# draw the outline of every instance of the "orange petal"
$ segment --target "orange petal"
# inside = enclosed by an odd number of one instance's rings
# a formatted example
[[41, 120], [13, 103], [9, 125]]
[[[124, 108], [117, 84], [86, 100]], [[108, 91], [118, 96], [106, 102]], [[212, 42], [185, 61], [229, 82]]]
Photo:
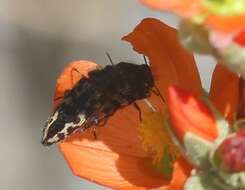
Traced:
[[237, 110], [236, 119], [240, 119], [245, 118], [245, 83], [244, 79], [240, 78], [239, 91], [239, 105]]
[[143, 187], [146, 189], [152, 188], [156, 188], [161, 186], [165, 183], [161, 175], [159, 175], [148, 168], [146, 162], [151, 160], [135, 157], [117, 153], [112, 151], [106, 151], [99, 149], [78, 145], [71, 143], [63, 143], [60, 145], [60, 149], [63, 153], [70, 167], [74, 174], [78, 176], [89, 180], [96, 183], [116, 189], [127, 189], [135, 187]]
[[143, 4], [150, 7], [154, 9], [157, 9], [165, 11], [173, 11], [178, 14], [185, 17], [188, 17], [192, 15], [198, 14], [202, 9], [201, 5], [200, 0], [140, 0]]
[[206, 22], [207, 26], [214, 30], [224, 33], [233, 33], [243, 31], [245, 28], [245, 13], [244, 15], [234, 16], [223, 16], [211, 14], [207, 17]]
[[89, 72], [90, 71], [100, 67], [99, 65], [93, 62], [88, 61], [84, 60], [80, 60], [78, 61], [74, 61], [69, 64], [62, 72], [59, 77], [58, 77], [55, 91], [53, 101], [54, 106], [55, 108], [59, 104], [62, 99], [64, 95], [65, 91], [70, 90], [76, 83], [79, 80], [83, 77], [86, 76]]
[[[147, 189], [155, 187], [159, 187], [167, 183], [162, 176], [157, 174], [150, 168], [146, 164], [147, 157], [141, 146], [141, 143], [137, 133], [136, 126], [138, 126], [139, 119], [137, 110], [130, 106], [129, 106], [115, 113], [108, 121], [105, 127], [97, 128], [96, 133], [99, 140], [95, 140], [93, 136], [89, 131], [82, 133], [78, 132], [72, 135], [63, 142], [59, 146], [74, 174], [103, 185], [119, 189], [125, 189], [135, 187], [135, 189], [144, 188], [142, 189]], [[86, 76], [89, 71], [98, 67], [95, 63], [87, 62], [81, 61], [83, 62], [76, 62], [68, 65], [58, 79], [55, 97], [62, 95], [63, 96], [65, 91], [72, 88], [76, 81], [80, 79], [82, 76]], [[75, 72], [76, 76], [71, 75], [71, 70], [75, 68], [80, 72]], [[73, 82], [71, 82], [72, 76], [73, 78]]]
[[89, 180], [96, 183], [110, 187], [114, 189], [124, 189], [122, 190], [131, 189], [145, 189], [158, 188], [164, 185], [168, 190], [177, 189], [175, 190], [181, 189], [185, 181], [190, 174], [191, 166], [182, 158], [177, 161], [174, 165], [174, 171], [173, 178], [170, 184], [167, 186], [167, 182], [163, 182], [162, 176], [155, 173], [147, 166], [146, 162], [149, 162], [149, 160], [130, 156], [113, 152], [82, 146], [70, 143], [61, 143], [60, 148], [61, 152], [63, 152], [68, 163], [74, 174], [78, 176]]
[[[91, 180], [102, 185], [117, 189], [125, 189], [135, 187], [145, 187], [146, 189], [160, 187], [167, 184], [163, 176], [156, 173], [153, 169], [148, 167], [147, 163], [151, 161], [147, 159], [147, 156], [142, 148], [136, 127], [139, 123], [137, 110], [130, 106], [128, 106], [117, 112], [108, 120], [106, 126], [96, 129], [96, 133], [99, 139], [95, 140], [92, 134], [88, 132], [82, 133], [77, 132], [62, 143], [60, 143], [60, 147], [68, 163], [75, 175]], [[72, 148], [72, 153], [70, 152]]]
[[174, 171], [173, 176], [171, 182], [165, 190], [182, 190], [185, 183], [187, 179], [190, 175], [192, 168], [190, 164], [184, 159], [181, 156], [174, 165]]
[[167, 102], [169, 109], [171, 124], [174, 133], [181, 142], [186, 132], [190, 132], [206, 139], [206, 140], [213, 141], [217, 136], [217, 129], [215, 119], [212, 113], [206, 105], [193, 95], [187, 91], [175, 86], [171, 86], [168, 90], [168, 97]]
[[217, 64], [212, 77], [211, 89], [210, 90], [209, 96], [212, 101], [217, 108], [223, 115], [223, 116], [231, 122], [233, 121], [235, 112], [236, 112], [238, 108], [239, 96], [239, 77], [228, 69], [222, 64]]
[[147, 18], [142, 21], [134, 30], [134, 31], [122, 39], [131, 43], [136, 51], [145, 55], [149, 58], [156, 84], [165, 96], [167, 92], [167, 87], [174, 84], [178, 85], [183, 88], [190, 90], [196, 94], [199, 95], [201, 91], [201, 83], [200, 78], [194, 59], [193, 55], [185, 50], [181, 45], [179, 41], [177, 33], [175, 29], [168, 26], [156, 19], [151, 18]]

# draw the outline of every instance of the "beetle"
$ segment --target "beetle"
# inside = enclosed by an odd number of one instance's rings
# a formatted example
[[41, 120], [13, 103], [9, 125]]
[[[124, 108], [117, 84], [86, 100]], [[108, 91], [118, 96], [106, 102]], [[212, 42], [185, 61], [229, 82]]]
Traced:
[[139, 65], [126, 62], [121, 62], [117, 64], [113, 64], [109, 56], [112, 65], [108, 65], [103, 68], [93, 70], [88, 73], [88, 77], [82, 77], [64, 97], [59, 106], [54, 111], [47, 121], [43, 129], [42, 144], [48, 146], [58, 142], [64, 139], [74, 132], [79, 129], [84, 131], [94, 125], [104, 125], [109, 117], [113, 115], [118, 110], [131, 104], [135, 106], [139, 112], [139, 116], [141, 121], [141, 114], [139, 106], [134, 102], [149, 97], [151, 91], [155, 85], [152, 73], [149, 65], [145, 64]]

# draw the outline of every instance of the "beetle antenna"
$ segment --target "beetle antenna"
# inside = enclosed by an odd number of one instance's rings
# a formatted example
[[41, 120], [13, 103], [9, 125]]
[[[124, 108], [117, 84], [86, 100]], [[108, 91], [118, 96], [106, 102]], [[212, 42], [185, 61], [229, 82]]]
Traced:
[[111, 65], [115, 65], [113, 62], [111, 57], [109, 53], [107, 51], [106, 54], [111, 64]]

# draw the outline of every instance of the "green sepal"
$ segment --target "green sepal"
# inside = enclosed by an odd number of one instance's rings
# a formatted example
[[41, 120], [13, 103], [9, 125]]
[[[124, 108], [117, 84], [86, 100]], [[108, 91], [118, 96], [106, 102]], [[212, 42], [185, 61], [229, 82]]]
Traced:
[[164, 126], [166, 126], [166, 128], [168, 132], [168, 133], [170, 136], [173, 142], [178, 148], [180, 152], [184, 155], [185, 155], [185, 149], [183, 144], [178, 140], [173, 132], [171, 127], [171, 123], [168, 117], [167, 116], [164, 120]]
[[215, 161], [213, 156], [216, 149], [231, 132], [229, 125], [229, 124], [216, 108], [213, 105], [209, 100], [208, 97], [204, 91], [202, 98], [204, 102], [209, 108], [212, 112], [213, 113], [218, 131], [218, 136], [215, 140], [214, 143], [210, 143], [210, 142], [194, 134], [190, 133], [186, 133], [185, 137], [184, 138], [184, 147], [186, 154], [188, 158], [195, 166], [200, 168], [202, 169], [206, 169], [210, 167], [215, 165]]
[[191, 163], [195, 166], [199, 168], [206, 168], [210, 166], [209, 161], [209, 153], [212, 149], [212, 144], [204, 139], [194, 134], [190, 133], [187, 132], [183, 140], [183, 144], [179, 142], [179, 141], [175, 136], [171, 129], [171, 125], [169, 121], [169, 120], [166, 119], [164, 124], [167, 128], [169, 133], [170, 134], [172, 139], [176, 146], [178, 146], [179, 149], [182, 154], [186, 156], [186, 157], [189, 161]]
[[192, 175], [192, 176], [188, 178], [183, 189], [184, 190], [219, 190], [217, 189], [222, 190], [224, 189], [219, 189], [218, 187], [214, 182], [213, 184], [213, 180], [214, 176], [211, 173], [207, 172], [203, 172], [201, 173]]
[[216, 150], [212, 150], [210, 156], [210, 162], [214, 171], [217, 175], [220, 180], [219, 179], [220, 184], [225, 184], [231, 188], [229, 189], [236, 189], [238, 190], [245, 189], [245, 172], [228, 173], [223, 170], [220, 167], [220, 158], [216, 152]]
[[209, 171], [201, 172], [197, 173], [189, 177], [184, 186], [183, 190], [239, 190], [239, 188], [234, 188], [223, 182], [220, 179], [216, 174], [216, 173], [211, 170], [207, 170]]
[[226, 120], [222, 115], [215, 107], [211, 102], [208, 97], [207, 93], [204, 91], [202, 98], [206, 104], [212, 112], [214, 116], [216, 123], [218, 131], [218, 136], [215, 141], [215, 144], [220, 144], [230, 133], [231, 135], [231, 129], [228, 122]]
[[183, 141], [184, 145], [185, 153], [188, 158], [189, 162], [190, 160], [192, 164], [198, 168], [204, 169], [210, 167], [209, 158], [209, 153], [212, 149], [212, 143], [194, 134], [190, 133], [187, 132], [184, 137]]
[[232, 44], [226, 48], [222, 49], [218, 51], [218, 54], [216, 54], [217, 59], [221, 60], [222, 64], [223, 63], [229, 68], [233, 71], [238, 73], [242, 75], [244, 78], [245, 74], [245, 48], [243, 48], [243, 47], [233, 43], [234, 44]]
[[227, 173], [221, 170], [219, 170], [217, 171], [220, 178], [228, 185], [236, 189], [242, 189], [244, 190], [245, 188], [245, 172], [230, 173]]
[[213, 171], [218, 175], [222, 182], [226, 184], [235, 189], [245, 189], [245, 171], [241, 172], [231, 173], [229, 173], [223, 170], [220, 166], [221, 159], [217, 151], [219, 147], [217, 143], [213, 148], [213, 149], [214, 150], [210, 151], [210, 155], [209, 159], [211, 164], [212, 164]]
[[200, 24], [196, 24], [190, 21], [186, 20], [185, 20], [181, 22], [179, 26], [179, 36], [182, 43], [185, 47], [191, 51], [192, 51], [203, 54], [211, 54], [214, 50], [214, 49], [210, 43], [209, 40], [209, 35], [208, 30], [204, 28], [204, 26]]

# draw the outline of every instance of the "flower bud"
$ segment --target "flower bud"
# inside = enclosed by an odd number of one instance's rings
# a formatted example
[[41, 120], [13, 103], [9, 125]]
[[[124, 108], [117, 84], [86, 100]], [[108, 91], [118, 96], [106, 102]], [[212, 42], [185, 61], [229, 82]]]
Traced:
[[207, 105], [189, 92], [176, 86], [170, 86], [168, 89], [167, 103], [168, 105], [171, 124], [173, 132], [179, 141], [183, 141], [184, 137], [187, 133], [190, 133], [212, 142], [217, 138], [218, 134], [215, 117], [212, 112], [207, 106]]
[[235, 35], [234, 41], [238, 44], [243, 47], [245, 47], [245, 31], [244, 31], [240, 33], [236, 36]]
[[230, 173], [239, 172], [245, 171], [245, 130], [242, 130], [224, 140], [217, 150], [217, 155], [219, 158], [220, 163], [220, 168], [221, 168], [225, 171]]

